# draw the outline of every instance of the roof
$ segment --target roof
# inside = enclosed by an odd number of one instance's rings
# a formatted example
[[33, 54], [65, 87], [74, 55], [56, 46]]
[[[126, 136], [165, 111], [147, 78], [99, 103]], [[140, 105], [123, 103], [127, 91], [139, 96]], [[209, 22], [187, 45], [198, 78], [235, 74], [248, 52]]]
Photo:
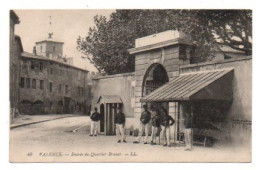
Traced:
[[229, 68], [227, 69], [216, 70], [208, 71], [197, 72], [187, 73], [182, 74], [177, 78], [172, 80], [164, 85], [160, 87], [141, 99], [141, 102], [151, 102], [174, 101], [197, 100], [211, 99], [222, 100], [232, 100], [232, 88], [233, 68]]
[[35, 55], [31, 53], [27, 52], [24, 51], [21, 55], [21, 57], [27, 58], [28, 59], [32, 59], [46, 61], [52, 62], [66, 66], [76, 69], [78, 69], [82, 71], [89, 72], [88, 70], [77, 67], [66, 63], [62, 62], [58, 60], [48, 58], [43, 56]]
[[115, 74], [102, 76], [102, 75], [95, 77], [91, 78], [94, 80], [106, 79], [118, 77], [122, 77], [133, 76], [135, 75], [135, 72], [128, 72], [130, 73], [125, 73]]
[[[97, 103], [122, 103], [122, 101], [120, 97], [116, 95], [104, 95], [100, 96], [97, 102]], [[101, 101], [102, 99], [102, 102]]]
[[62, 42], [50, 39], [48, 40], [49, 39], [45, 40], [44, 40], [36, 42], [36, 44], [47, 42], [52, 42], [57, 43], [64, 44], [64, 42]]
[[15, 24], [19, 24], [20, 22], [19, 18], [16, 13], [12, 10], [10, 10], [10, 17], [14, 22]]

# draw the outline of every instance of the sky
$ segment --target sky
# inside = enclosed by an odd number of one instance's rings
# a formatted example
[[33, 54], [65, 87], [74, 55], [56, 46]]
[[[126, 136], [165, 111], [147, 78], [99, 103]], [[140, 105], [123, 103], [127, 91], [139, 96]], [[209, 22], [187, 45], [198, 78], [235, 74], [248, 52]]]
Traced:
[[[77, 45], [76, 41], [79, 36], [83, 37], [87, 35], [89, 28], [94, 26], [94, 19], [93, 19], [95, 15], [103, 15], [107, 17], [115, 10], [14, 10], [20, 19], [20, 23], [16, 25], [15, 30], [15, 34], [21, 37], [23, 47], [25, 51], [32, 53], [33, 46], [35, 45], [35, 42], [47, 39], [50, 28], [53, 34], [53, 40], [61, 41], [64, 42], [63, 51], [63, 55], [66, 55], [66, 57], [73, 57], [73, 64], [78, 67], [92, 71], [98, 71], [87, 59], [82, 59], [81, 56], [85, 56], [76, 49]], [[50, 27], [50, 15], [51, 17], [52, 26]]]

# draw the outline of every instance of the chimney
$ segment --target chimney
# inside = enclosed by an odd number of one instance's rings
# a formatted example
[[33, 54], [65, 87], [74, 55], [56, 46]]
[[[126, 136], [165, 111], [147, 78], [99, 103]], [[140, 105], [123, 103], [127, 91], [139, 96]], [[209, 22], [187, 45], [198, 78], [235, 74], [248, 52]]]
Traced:
[[36, 46], [34, 46], [33, 49], [33, 54], [36, 55]]

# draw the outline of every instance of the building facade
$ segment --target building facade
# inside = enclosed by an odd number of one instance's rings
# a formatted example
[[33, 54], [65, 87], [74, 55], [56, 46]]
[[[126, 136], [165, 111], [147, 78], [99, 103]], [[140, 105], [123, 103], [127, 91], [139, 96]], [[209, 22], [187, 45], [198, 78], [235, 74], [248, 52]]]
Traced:
[[20, 67], [20, 55], [22, 51], [23, 53], [23, 49], [20, 37], [15, 35], [15, 25], [20, 23], [19, 18], [13, 10], [11, 10], [10, 13], [10, 32], [9, 36], [10, 50], [10, 59], [9, 63], [10, 73], [10, 82], [9, 80], [10, 86], [10, 111], [11, 121], [12, 119], [12, 118], [18, 114], [19, 114], [18, 106], [19, 104], [19, 87]]
[[20, 92], [19, 107], [22, 114], [57, 114], [61, 113], [72, 114], [76, 113], [83, 114], [89, 113], [91, 102], [91, 87], [88, 82], [89, 78], [88, 74], [88, 70], [78, 68], [72, 65], [72, 62], [68, 62], [63, 56], [63, 43], [50, 39], [38, 42], [33, 49], [33, 53], [23, 52], [21, 55], [21, 60], [20, 65], [21, 69], [20, 76]]

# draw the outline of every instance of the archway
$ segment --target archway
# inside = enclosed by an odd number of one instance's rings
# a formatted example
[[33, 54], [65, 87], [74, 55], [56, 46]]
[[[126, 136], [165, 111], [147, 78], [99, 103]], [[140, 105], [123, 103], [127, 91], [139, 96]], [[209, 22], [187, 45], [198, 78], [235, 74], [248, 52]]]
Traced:
[[153, 64], [147, 69], [147, 70], [145, 74], [143, 79], [142, 92], [142, 97], [146, 96], [147, 95], [162, 85], [169, 81], [169, 79], [167, 73], [165, 69], [161, 64], [157, 63]]
[[[156, 89], [169, 81], [168, 75], [166, 70], [165, 70], [164, 66], [158, 63], [154, 63], [148, 68], [144, 76], [142, 86], [142, 97], [146, 96], [147, 95]], [[167, 110], [169, 109], [168, 104], [167, 102], [164, 102], [160, 103], [153, 103], [153, 106], [157, 109], [158, 109], [162, 106]], [[147, 103], [149, 108], [151, 107], [151, 103]]]
[[29, 100], [22, 100], [19, 105], [19, 109], [22, 115], [23, 114], [32, 114], [32, 105], [33, 103]]

